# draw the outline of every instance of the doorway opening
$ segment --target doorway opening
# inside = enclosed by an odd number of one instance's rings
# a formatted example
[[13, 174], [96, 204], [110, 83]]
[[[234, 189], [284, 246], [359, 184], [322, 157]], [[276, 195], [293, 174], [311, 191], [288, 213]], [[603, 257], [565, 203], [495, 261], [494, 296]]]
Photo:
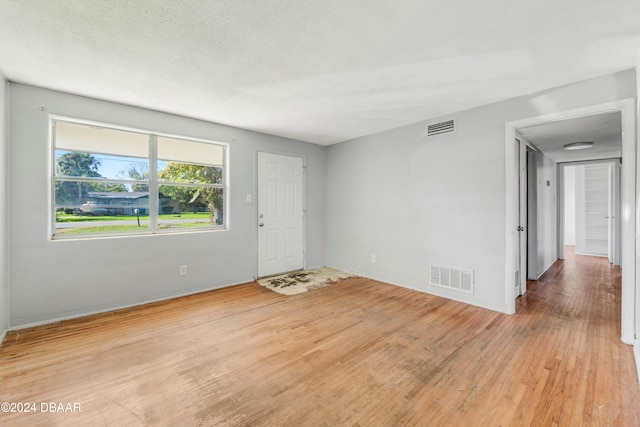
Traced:
[[257, 226], [258, 240], [258, 262], [257, 269], [258, 277], [265, 277], [302, 269], [305, 265], [304, 249], [305, 235], [304, 208], [304, 158], [263, 152], [258, 152], [258, 222]]
[[[542, 178], [536, 176], [535, 183], [547, 193], [544, 197], [537, 190], [536, 195], [538, 205], [534, 212], [530, 203], [527, 207], [528, 223], [527, 265], [526, 270], [529, 277], [533, 274], [529, 261], [532, 254], [539, 255], [539, 251], [531, 252], [531, 242], [539, 243], [539, 236], [544, 237], [544, 250], [548, 251], [552, 260], [562, 259], [564, 250], [564, 165], [569, 162], [581, 161], [622, 159], [619, 182], [620, 193], [618, 199], [619, 212], [617, 229], [614, 221], [612, 227], [607, 226], [606, 246], [619, 244], [619, 249], [607, 250], [607, 256], [611, 253], [613, 261], [618, 261], [622, 268], [622, 296], [621, 319], [622, 341], [632, 344], [635, 334], [634, 320], [635, 274], [635, 189], [636, 163], [634, 101], [629, 99], [505, 123], [506, 172], [506, 225], [505, 296], [506, 312], [515, 314], [515, 301], [517, 294], [513, 279], [522, 267], [520, 249], [522, 240], [520, 236], [522, 199], [519, 195], [522, 183], [519, 162], [521, 147], [514, 142], [519, 135], [541, 149], [535, 156], [548, 156], [548, 150], [544, 143], [537, 145], [535, 130], [554, 130], [558, 152], [568, 154], [562, 145], [576, 141], [566, 141], [560, 145], [558, 141], [564, 127], [591, 130], [591, 136], [595, 138], [605, 126], [588, 127], [588, 122], [600, 120], [606, 123], [617, 123], [619, 139], [619, 154], [613, 155], [590, 149], [592, 157], [580, 158], [558, 158], [552, 161], [543, 160], [537, 171], [542, 173]], [[535, 219], [548, 219], [548, 223], [539, 226], [534, 238], [530, 226], [533, 215]], [[621, 237], [616, 241], [609, 238], [609, 232], [616, 233]], [[541, 208], [549, 213], [538, 217]], [[600, 236], [604, 227], [598, 225]], [[529, 157], [529, 169], [534, 168]], [[545, 129], [539, 125], [548, 125], [552, 127]], [[542, 268], [546, 268], [546, 262], [542, 262]], [[531, 193], [526, 196], [531, 201]], [[594, 199], [593, 204], [601, 202]], [[530, 170], [526, 174], [531, 178]]]
[[[562, 237], [563, 247], [570, 246], [575, 254], [582, 255], [608, 257], [609, 263], [620, 266], [620, 183], [621, 167], [620, 158], [606, 161], [580, 162], [560, 164], [560, 171], [563, 175], [563, 186], [562, 219], [564, 231]], [[558, 259], [564, 258], [563, 254], [559, 253]]]

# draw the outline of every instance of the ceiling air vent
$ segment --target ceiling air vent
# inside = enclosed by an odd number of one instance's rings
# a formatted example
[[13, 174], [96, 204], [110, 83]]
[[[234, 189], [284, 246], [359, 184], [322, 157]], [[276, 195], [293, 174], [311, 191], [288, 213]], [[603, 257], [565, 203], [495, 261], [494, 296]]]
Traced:
[[436, 123], [428, 124], [427, 127], [427, 138], [429, 138], [444, 134], [451, 133], [455, 132], [455, 119], [448, 119], [450, 120], [441, 121]]

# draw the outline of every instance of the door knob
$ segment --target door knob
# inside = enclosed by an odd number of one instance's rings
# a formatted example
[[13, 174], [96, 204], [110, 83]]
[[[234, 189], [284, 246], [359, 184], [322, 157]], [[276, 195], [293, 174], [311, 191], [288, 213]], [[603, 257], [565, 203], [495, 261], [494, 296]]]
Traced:
[[264, 223], [259, 223], [259, 227], [263, 227], [264, 225]]
[[524, 227], [522, 226], [518, 226], [517, 231], [524, 231]]

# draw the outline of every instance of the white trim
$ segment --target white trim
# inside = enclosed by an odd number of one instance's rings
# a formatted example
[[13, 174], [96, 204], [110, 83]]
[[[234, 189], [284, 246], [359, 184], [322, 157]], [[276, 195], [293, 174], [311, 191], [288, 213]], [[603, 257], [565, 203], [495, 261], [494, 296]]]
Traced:
[[520, 242], [519, 249], [520, 258], [518, 263], [519, 273], [519, 295], [525, 295], [527, 291], [527, 273], [528, 251], [528, 223], [527, 219], [528, 215], [528, 178], [527, 151], [528, 140], [521, 135], [517, 135], [516, 139], [518, 147], [518, 155], [520, 168], [518, 173], [520, 178], [519, 185], [519, 208], [520, 215], [518, 223], [524, 229], [519, 232], [518, 238]]
[[556, 167], [557, 186], [556, 187], [556, 221], [557, 225], [556, 240], [556, 246], [557, 260], [561, 260], [565, 259], [564, 249], [565, 233], [565, 168], [563, 164], [557, 162]]
[[5, 120], [6, 126], [4, 138], [6, 143], [4, 148], [5, 152], [5, 161], [2, 166], [5, 170], [5, 186], [4, 190], [6, 195], [5, 204], [5, 219], [4, 223], [0, 225], [4, 230], [5, 241], [0, 242], [4, 247], [5, 261], [4, 265], [5, 269], [1, 273], [0, 281], [4, 281], [5, 286], [5, 290], [4, 294], [5, 304], [2, 308], [5, 312], [4, 319], [0, 320], [3, 329], [0, 335], [0, 345], [2, 344], [10, 327], [11, 315], [11, 299], [12, 295], [11, 278], [11, 272], [12, 268], [11, 261], [10, 245], [13, 233], [10, 226], [10, 219], [11, 215], [9, 207], [9, 192], [12, 166], [10, 160], [11, 154], [10, 133], [11, 135], [10, 108], [10, 94], [12, 89], [11, 85], [3, 74], [0, 79], [0, 84], [5, 84], [5, 99], [1, 102], [5, 102]]
[[505, 312], [511, 314], [515, 313], [515, 289], [511, 284], [515, 273], [513, 260], [515, 256], [513, 252], [516, 226], [515, 221], [517, 201], [517, 180], [515, 161], [515, 146], [513, 142], [518, 128], [568, 119], [620, 110], [622, 123], [622, 154], [623, 160], [622, 183], [622, 267], [622, 312], [621, 319], [622, 341], [629, 344], [633, 342], [635, 333], [635, 256], [636, 250], [635, 246], [636, 178], [636, 115], [635, 99], [625, 99], [618, 101], [605, 103], [567, 111], [553, 113], [505, 123], [505, 170], [506, 176], [505, 225]]
[[48, 186], [49, 190], [47, 195], [48, 199], [49, 210], [48, 214], [49, 218], [48, 225], [48, 240], [51, 241], [56, 229], [55, 186], [55, 158], [56, 134], [55, 128], [56, 122], [49, 114], [48, 121], [48, 142], [49, 146], [47, 152], [49, 169], [48, 172]]
[[120, 234], [114, 233], [106, 234], [98, 233], [82, 235], [81, 237], [74, 237], [73, 235], [65, 236], [59, 236], [55, 239], [50, 239], [49, 242], [55, 244], [58, 242], [66, 242], [94, 240], [116, 239], [136, 238], [158, 236], [169, 236], [206, 233], [227, 232], [228, 228], [221, 226], [218, 228], [211, 227], [207, 228], [192, 227], [192, 230], [186, 229], [178, 231], [168, 231], [162, 230], [156, 233], [144, 232], [133, 232], [126, 234]]
[[231, 144], [224, 144], [223, 157], [223, 186], [224, 184], [223, 193], [223, 223], [225, 231], [231, 230], [231, 219], [230, 215], [231, 209], [231, 188], [230, 169], [231, 171], [230, 158]]
[[160, 201], [158, 189], [159, 189], [157, 168], [158, 164], [157, 153], [157, 135], [151, 133], [148, 137], [148, 174], [147, 172], [149, 199], [149, 230], [152, 234], [159, 231], [159, 207]]
[[[67, 176], [56, 176], [54, 181], [75, 182], [100, 183], [104, 183], [108, 179], [102, 178], [87, 177], [79, 176], [75, 177]], [[133, 180], [119, 179], [114, 179], [108, 178], [109, 183], [124, 184], [134, 184], [148, 185], [150, 181]], [[185, 183], [180, 185], [197, 187], [200, 186], [221, 186], [218, 184], [197, 184]], [[168, 184], [170, 185], [173, 183], [169, 182]]]
[[[636, 216], [635, 220], [636, 230], [635, 240], [636, 246], [636, 282], [633, 291], [634, 300], [635, 307], [634, 311], [635, 341], [634, 351], [639, 380], [640, 382], [640, 286], [637, 281], [640, 276], [640, 261], [637, 256], [640, 255], [640, 208], [637, 204], [640, 199], [640, 195], [636, 194]], [[636, 77], [636, 101], [634, 114], [635, 114], [634, 120], [640, 120], [640, 50], [636, 59], [635, 75]], [[640, 150], [636, 150], [637, 157], [631, 160], [636, 166], [640, 165]], [[636, 191], [640, 190], [640, 174], [636, 169]], [[636, 126], [636, 146], [640, 145], [640, 130]], [[624, 256], [624, 247], [621, 250]]]

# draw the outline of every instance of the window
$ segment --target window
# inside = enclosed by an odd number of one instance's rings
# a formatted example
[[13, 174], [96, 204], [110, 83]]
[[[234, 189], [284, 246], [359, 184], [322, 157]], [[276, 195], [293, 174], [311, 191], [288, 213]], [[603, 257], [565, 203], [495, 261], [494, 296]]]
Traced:
[[52, 119], [53, 157], [52, 198], [53, 202], [52, 235], [57, 238], [131, 234], [158, 233], [177, 231], [198, 231], [225, 228], [226, 144], [112, 128], [107, 126], [85, 124], [63, 119]]

